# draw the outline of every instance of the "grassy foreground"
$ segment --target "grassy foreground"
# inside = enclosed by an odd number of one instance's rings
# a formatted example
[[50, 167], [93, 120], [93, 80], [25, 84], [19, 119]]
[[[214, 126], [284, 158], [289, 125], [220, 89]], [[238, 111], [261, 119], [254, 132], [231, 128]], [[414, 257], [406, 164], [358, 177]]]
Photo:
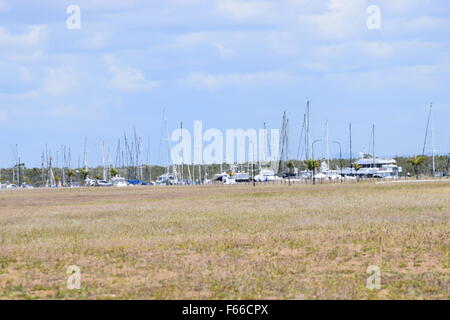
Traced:
[[[450, 183], [409, 184], [287, 185], [125, 188], [46, 190], [3, 190], [0, 195], [0, 299], [22, 298], [79, 299], [382, 299], [450, 299]], [[381, 290], [366, 289], [367, 268], [370, 264], [381, 267]], [[81, 290], [68, 290], [66, 268], [75, 264], [81, 268]]]

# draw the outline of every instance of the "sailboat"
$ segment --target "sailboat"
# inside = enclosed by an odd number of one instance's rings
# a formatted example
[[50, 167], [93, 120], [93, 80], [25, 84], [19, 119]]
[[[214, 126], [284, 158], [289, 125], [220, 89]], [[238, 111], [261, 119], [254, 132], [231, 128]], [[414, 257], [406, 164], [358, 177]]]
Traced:
[[361, 158], [355, 162], [358, 166], [360, 170], [356, 170], [352, 168], [346, 168], [342, 170], [342, 174], [348, 176], [354, 176], [372, 178], [388, 178], [386, 179], [398, 178], [400, 173], [402, 172], [402, 167], [399, 167], [395, 159], [389, 159], [379, 158], [375, 156], [375, 125], [373, 125], [372, 130], [372, 155], [367, 155], [361, 154]]

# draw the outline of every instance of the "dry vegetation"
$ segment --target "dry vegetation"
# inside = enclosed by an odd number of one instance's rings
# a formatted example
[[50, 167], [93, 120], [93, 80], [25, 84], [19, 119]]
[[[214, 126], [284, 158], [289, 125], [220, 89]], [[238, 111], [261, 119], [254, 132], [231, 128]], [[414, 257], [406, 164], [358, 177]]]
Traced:
[[[20, 190], [5, 190], [0, 193], [0, 299], [16, 298], [141, 299], [269, 299], [449, 299], [450, 262], [449, 258], [450, 202], [450, 183], [440, 183], [380, 185], [371, 184], [327, 185], [284, 185], [136, 188], [114, 189]], [[68, 290], [66, 286], [66, 267], [76, 264], [82, 270], [82, 290]], [[366, 287], [368, 265], [380, 265], [382, 274], [382, 290], [369, 291]]]

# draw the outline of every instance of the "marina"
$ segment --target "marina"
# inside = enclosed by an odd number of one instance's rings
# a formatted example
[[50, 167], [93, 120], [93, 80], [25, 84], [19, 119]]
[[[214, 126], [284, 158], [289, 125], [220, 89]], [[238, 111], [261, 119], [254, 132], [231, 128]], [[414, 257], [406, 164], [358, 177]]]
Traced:
[[[184, 155], [192, 155], [191, 142], [183, 136], [190, 137], [189, 131], [183, 125], [170, 136], [167, 129], [167, 121], [164, 117], [160, 146], [166, 145], [167, 155], [166, 166], [148, 164], [149, 146], [147, 150], [147, 161], [143, 160], [142, 139], [134, 126], [131, 141], [126, 133], [118, 140], [115, 156], [110, 152], [109, 148], [102, 139], [100, 147], [102, 158], [102, 165], [91, 169], [88, 164], [88, 137], [84, 141], [83, 167], [74, 168], [71, 162], [72, 150], [69, 146], [63, 146], [57, 151], [55, 160], [52, 151], [46, 148], [41, 157], [41, 168], [28, 168], [19, 154], [19, 147], [15, 145], [14, 167], [0, 169], [1, 189], [80, 187], [105, 187], [189, 185], [201, 184], [206, 185], [219, 183], [230, 184], [250, 183], [309, 182], [346, 182], [365, 179], [407, 179], [413, 177], [449, 177], [450, 156], [437, 154], [434, 146], [435, 134], [433, 123], [432, 103], [430, 106], [420, 164], [414, 165], [411, 161], [412, 157], [382, 158], [375, 156], [375, 124], [372, 128], [370, 154], [360, 153], [360, 158], [353, 157], [352, 136], [351, 124], [349, 124], [349, 153], [352, 157], [344, 159], [342, 153], [342, 142], [329, 139], [329, 121], [326, 122], [326, 133], [324, 139], [315, 139], [311, 138], [310, 101], [306, 105], [296, 158], [290, 156], [289, 117], [283, 112], [281, 129], [271, 129], [271, 138], [265, 123], [262, 130], [229, 130], [238, 143], [226, 147], [225, 151], [232, 150], [232, 156], [228, 155], [219, 163], [196, 163], [190, 158]], [[217, 153], [222, 151], [218, 149], [224, 143], [205, 145], [194, 142], [197, 147], [213, 150]], [[330, 158], [330, 144], [339, 146], [338, 158]], [[317, 157], [317, 145], [322, 145], [325, 151], [321, 157]], [[228, 159], [236, 159], [241, 157], [244, 162], [224, 162]], [[428, 155], [426, 151], [431, 143], [431, 150]], [[115, 164], [110, 160], [115, 157]], [[199, 125], [198, 121], [194, 127]]]
[[450, 89], [450, 2], [446, 0], [312, 0], [207, 0], [131, 1], [81, 0], [68, 1], [0, 0], [0, 307], [3, 300], [69, 300], [80, 300], [74, 313], [91, 314], [84, 306], [90, 300], [103, 300], [127, 317], [131, 309], [118, 306], [133, 299], [153, 318], [184, 319], [298, 319], [300, 312], [323, 310], [304, 300], [327, 300], [353, 314], [345, 300], [366, 301], [371, 308], [374, 300], [450, 300]]

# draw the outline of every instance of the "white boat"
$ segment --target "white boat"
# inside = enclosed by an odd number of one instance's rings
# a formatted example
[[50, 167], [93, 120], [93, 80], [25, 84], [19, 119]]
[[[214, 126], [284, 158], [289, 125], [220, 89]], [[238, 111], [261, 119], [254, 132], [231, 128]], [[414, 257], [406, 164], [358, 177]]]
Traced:
[[126, 178], [120, 177], [115, 177], [111, 179], [112, 186], [119, 187], [127, 187], [128, 185], [128, 184], [125, 179]]
[[224, 178], [223, 183], [226, 184], [236, 184], [236, 180], [233, 178], [231, 178], [227, 176], [227, 177]]
[[396, 160], [392, 159], [372, 158], [364, 158], [354, 162], [359, 165], [360, 169], [356, 171], [354, 168], [344, 168], [342, 172], [344, 176], [345, 175], [364, 177], [385, 178], [398, 178], [400, 173], [402, 172], [402, 167], [398, 167]]
[[[318, 174], [315, 175], [315, 178], [322, 179], [326, 179], [332, 181], [340, 180], [341, 178], [340, 170], [336, 169], [337, 170], [331, 170], [328, 165], [327, 162], [323, 161], [322, 161], [320, 169]], [[324, 176], [319, 176], [317, 175], [321, 174]]]
[[96, 180], [92, 179], [91, 179], [88, 177], [86, 177], [85, 182], [85, 186], [95, 186], [95, 184]]
[[175, 174], [170, 173], [166, 173], [158, 177], [156, 183], [158, 185], [174, 185], [178, 183], [178, 180]]
[[213, 177], [212, 181], [226, 182], [225, 181], [226, 179], [231, 177], [227, 174], [229, 173], [224, 172], [223, 173], [217, 174]]
[[248, 173], [244, 172], [236, 172], [238, 173], [234, 173], [232, 177], [236, 182], [250, 182], [251, 180], [250, 175]]
[[315, 179], [317, 179], [321, 180], [328, 179], [328, 176], [324, 173], [318, 173], [314, 175]]
[[276, 176], [274, 172], [272, 170], [266, 169], [261, 169], [258, 175], [255, 176], [255, 181], [260, 182], [276, 181]]

